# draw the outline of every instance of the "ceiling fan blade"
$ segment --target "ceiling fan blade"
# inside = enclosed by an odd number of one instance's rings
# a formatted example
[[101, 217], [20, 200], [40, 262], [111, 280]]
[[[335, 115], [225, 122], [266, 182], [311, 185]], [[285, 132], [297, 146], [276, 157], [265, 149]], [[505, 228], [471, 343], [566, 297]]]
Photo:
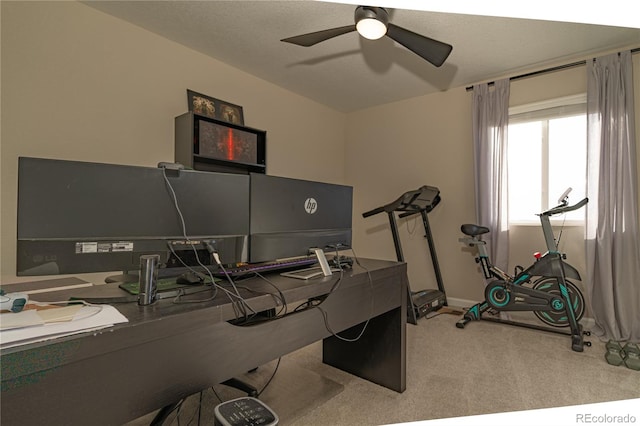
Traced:
[[301, 46], [308, 47], [327, 40], [356, 30], [356, 26], [354, 25], [347, 26], [324, 30], [282, 39], [281, 41], [295, 44]]
[[452, 50], [452, 46], [448, 44], [427, 37], [389, 23], [386, 35], [405, 47], [423, 58], [437, 67], [440, 67], [445, 61]]

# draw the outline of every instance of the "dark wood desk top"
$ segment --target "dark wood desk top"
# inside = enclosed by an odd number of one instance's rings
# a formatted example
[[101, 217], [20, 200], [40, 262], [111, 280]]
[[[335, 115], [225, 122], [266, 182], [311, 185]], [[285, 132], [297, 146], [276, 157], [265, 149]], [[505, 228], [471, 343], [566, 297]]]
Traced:
[[[100, 414], [106, 423], [124, 422], [154, 410], [181, 397], [195, 392], [331, 335], [318, 312], [308, 310], [273, 321], [245, 327], [230, 325], [236, 316], [228, 297], [220, 291], [214, 300], [192, 303], [176, 304], [170, 299], [162, 299], [149, 306], [139, 306], [136, 302], [113, 304], [129, 321], [103, 330], [5, 349], [1, 350], [2, 394], [3, 399], [2, 422], [20, 419], [25, 410], [35, 410], [27, 416], [32, 420], [54, 420], [50, 415], [54, 407], [66, 404], [71, 408], [75, 402], [63, 399], [81, 398], [77, 405], [88, 404], [69, 419], [60, 414], [57, 420], [69, 424], [79, 424]], [[278, 294], [277, 287], [291, 308], [310, 299], [325, 295], [334, 290], [322, 304], [330, 316], [333, 331], [338, 332], [395, 309], [403, 323], [401, 341], [404, 346], [404, 322], [406, 313], [406, 264], [380, 260], [360, 259], [363, 268], [357, 265], [343, 273], [306, 281], [270, 274], [267, 281], [257, 278], [236, 281], [239, 290], [255, 312], [282, 307], [273, 294]], [[105, 284], [87, 288], [55, 292], [55, 300], [65, 300], [70, 297], [112, 297], [126, 294], [116, 285]], [[34, 300], [44, 301], [51, 300], [51, 292], [32, 295]], [[101, 400], [119, 407], [116, 413], [100, 406]], [[194, 299], [210, 296], [210, 292], [188, 296]], [[404, 371], [404, 347], [402, 347], [402, 358], [398, 363]], [[404, 374], [402, 370], [400, 391], [404, 390]]]
[[[130, 321], [96, 333], [98, 334], [111, 333], [122, 328], [149, 326], [154, 323], [162, 323], [162, 327], [169, 326], [167, 319], [186, 316], [193, 320], [201, 319], [211, 323], [232, 321], [237, 317], [229, 298], [219, 289], [215, 300], [191, 303], [174, 303], [172, 298], [161, 299], [149, 306], [139, 306], [136, 302], [120, 303], [111, 303]], [[255, 312], [281, 308], [281, 304], [272, 296], [282, 294], [287, 304], [294, 305], [307, 299], [326, 295], [341, 278], [341, 273], [335, 273], [329, 277], [319, 277], [308, 280], [303, 280], [283, 277], [276, 273], [265, 275], [267, 280], [257, 277], [234, 280], [241, 295]], [[58, 291], [54, 293], [39, 293], [31, 295], [30, 299], [43, 302], [54, 300], [81, 299], [85, 298], [96, 299], [105, 298], [106, 300], [125, 297], [135, 297], [118, 287], [117, 283], [99, 284], [89, 287]], [[346, 269], [343, 273], [344, 282], [338, 283], [340, 287], [358, 286], [368, 279], [367, 272], [381, 277], [397, 274], [393, 267], [406, 267], [399, 262], [370, 259], [359, 259], [361, 266], [355, 265], [353, 269]], [[180, 298], [184, 302], [208, 299], [213, 293], [209, 288], [200, 292]], [[3, 349], [1, 355], [22, 351], [42, 344], [36, 343], [29, 345]], [[12, 291], [37, 288], [37, 283], [28, 283], [12, 284]], [[61, 338], [56, 340], [70, 340], [81, 339], [83, 334]], [[230, 284], [224, 281], [220, 284], [232, 291]], [[129, 343], [121, 341], [122, 346]]]

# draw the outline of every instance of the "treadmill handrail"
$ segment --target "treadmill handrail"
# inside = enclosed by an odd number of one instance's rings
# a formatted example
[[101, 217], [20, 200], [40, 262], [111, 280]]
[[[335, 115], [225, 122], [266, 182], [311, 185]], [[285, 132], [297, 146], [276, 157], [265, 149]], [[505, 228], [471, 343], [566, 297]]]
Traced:
[[440, 199], [439, 195], [435, 197], [431, 205], [424, 207], [414, 204], [415, 200], [426, 191], [435, 191], [439, 194], [439, 190], [437, 188], [424, 185], [416, 190], [406, 192], [393, 202], [373, 209], [362, 214], [364, 218], [372, 216], [383, 212], [390, 213], [396, 211], [407, 212], [400, 216], [402, 217], [418, 213], [423, 210], [429, 211], [439, 203]]

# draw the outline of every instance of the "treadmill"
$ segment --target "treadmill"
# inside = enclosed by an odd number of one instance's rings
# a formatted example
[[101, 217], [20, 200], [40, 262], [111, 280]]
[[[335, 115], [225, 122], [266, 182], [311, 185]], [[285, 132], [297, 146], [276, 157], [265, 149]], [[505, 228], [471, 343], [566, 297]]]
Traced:
[[409, 323], [416, 325], [418, 318], [422, 317], [447, 305], [447, 300], [428, 217], [428, 213], [432, 211], [441, 201], [440, 192], [436, 187], [424, 185], [416, 190], [406, 192], [394, 201], [385, 205], [363, 213], [364, 218], [383, 213], [387, 213], [395, 247], [398, 262], [405, 262], [399, 235], [396, 214], [401, 218], [417, 214], [421, 215], [425, 231], [425, 236], [427, 240], [434, 270], [438, 289], [430, 289], [413, 292], [408, 283], [408, 305], [407, 314]]

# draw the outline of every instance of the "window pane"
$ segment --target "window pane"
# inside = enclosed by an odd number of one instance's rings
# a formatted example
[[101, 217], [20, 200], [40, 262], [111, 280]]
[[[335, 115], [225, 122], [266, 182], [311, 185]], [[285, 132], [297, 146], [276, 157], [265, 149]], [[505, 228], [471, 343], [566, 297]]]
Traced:
[[[549, 120], [549, 208], [557, 205], [559, 196], [569, 187], [573, 188], [569, 197], [569, 203], [573, 205], [585, 197], [586, 167], [586, 115], [580, 115]], [[576, 211], [567, 213], [565, 219], [570, 220], [584, 220], [584, 208]]]
[[540, 212], [541, 208], [542, 179], [541, 174], [542, 166], [541, 162], [542, 142], [542, 123], [540, 121], [509, 125], [508, 134], [508, 174], [509, 196], [509, 221], [537, 221], [535, 214]]

